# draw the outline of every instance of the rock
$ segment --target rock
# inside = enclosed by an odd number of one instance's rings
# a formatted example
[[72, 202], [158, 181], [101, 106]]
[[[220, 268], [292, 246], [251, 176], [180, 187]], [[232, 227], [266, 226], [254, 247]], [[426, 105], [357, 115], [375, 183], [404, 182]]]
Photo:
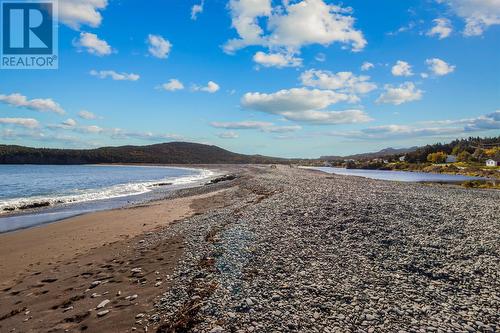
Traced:
[[104, 300], [97, 305], [96, 309], [100, 309], [105, 307], [106, 305], [110, 303], [110, 300], [106, 299], [107, 300]]
[[89, 289], [92, 289], [98, 286], [103, 282], [99, 280], [95, 280], [97, 281], [94, 281], [90, 284]]
[[69, 306], [65, 308], [64, 307], [63, 312], [66, 312], [74, 309], [74, 307], [73, 306]]
[[131, 301], [135, 300], [138, 296], [137, 294], [133, 294], [135, 295], [130, 295], [125, 297], [125, 299]]
[[140, 273], [142, 272], [142, 268], [136, 267], [138, 268], [132, 268], [131, 271], [133, 273]]
[[111, 311], [109, 310], [104, 310], [97, 312], [97, 316], [100, 317], [102, 317], [106, 315]]
[[135, 318], [138, 319], [142, 318], [146, 315], [144, 313], [140, 313], [136, 315]]

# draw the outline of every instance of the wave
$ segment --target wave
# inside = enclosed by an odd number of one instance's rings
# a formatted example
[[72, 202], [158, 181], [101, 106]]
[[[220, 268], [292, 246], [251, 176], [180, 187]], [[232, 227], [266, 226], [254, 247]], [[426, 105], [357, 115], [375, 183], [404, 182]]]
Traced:
[[216, 175], [213, 171], [202, 169], [180, 168], [175, 169], [194, 170], [199, 174], [177, 177], [167, 177], [159, 180], [136, 183], [131, 183], [114, 185], [106, 188], [100, 188], [81, 190], [74, 190], [72, 194], [67, 194], [48, 196], [38, 196], [6, 199], [0, 202], [0, 215], [10, 213], [16, 211], [50, 206], [62, 204], [87, 202], [92, 201], [130, 196], [144, 194], [152, 191], [160, 186], [185, 186], [199, 182]]

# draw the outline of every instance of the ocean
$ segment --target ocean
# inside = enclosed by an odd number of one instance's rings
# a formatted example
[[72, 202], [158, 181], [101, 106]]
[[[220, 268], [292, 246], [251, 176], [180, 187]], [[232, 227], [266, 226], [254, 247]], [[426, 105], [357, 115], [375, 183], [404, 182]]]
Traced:
[[0, 232], [5, 232], [53, 221], [87, 212], [119, 207], [127, 204], [145, 201], [158, 196], [167, 191], [184, 187], [194, 186], [203, 182], [215, 174], [211, 171], [199, 169], [156, 166], [89, 165], [0, 165]]

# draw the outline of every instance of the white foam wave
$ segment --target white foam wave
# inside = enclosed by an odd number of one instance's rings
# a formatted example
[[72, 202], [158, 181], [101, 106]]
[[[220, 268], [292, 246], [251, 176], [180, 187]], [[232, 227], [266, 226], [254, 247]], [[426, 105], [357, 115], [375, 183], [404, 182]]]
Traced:
[[41, 207], [46, 206], [51, 206], [60, 204], [86, 202], [98, 200], [109, 199], [144, 194], [152, 191], [160, 185], [169, 183], [172, 186], [186, 186], [191, 184], [195, 184], [216, 175], [213, 171], [204, 169], [178, 168], [176, 169], [194, 170], [199, 173], [193, 175], [177, 177], [168, 177], [161, 180], [137, 183], [131, 183], [115, 185], [105, 188], [78, 190], [71, 194], [66, 195], [44, 196], [37, 196], [25, 198], [13, 198], [4, 200], [0, 202], [0, 215], [14, 211], [31, 207], [37, 206]]

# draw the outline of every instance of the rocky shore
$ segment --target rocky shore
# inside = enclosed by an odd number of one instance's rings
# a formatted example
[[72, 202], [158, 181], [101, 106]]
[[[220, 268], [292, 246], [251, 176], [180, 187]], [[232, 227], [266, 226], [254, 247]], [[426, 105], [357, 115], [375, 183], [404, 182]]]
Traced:
[[[73, 283], [76, 300], [56, 309], [60, 323], [51, 326], [43, 316], [36, 318], [46, 330], [38, 329], [33, 319], [30, 330], [23, 330], [22, 318], [27, 316], [21, 302], [17, 305], [22, 311], [0, 319], [0, 331], [17, 325], [17, 332], [63, 331], [110, 332], [459, 332], [496, 332], [500, 330], [500, 191], [468, 189], [453, 186], [400, 183], [324, 174], [319, 172], [279, 166], [275, 168], [247, 166], [230, 170], [236, 175], [201, 188], [188, 190], [178, 195], [199, 194], [225, 190], [216, 196], [193, 202], [194, 215], [127, 241], [107, 259], [96, 267], [98, 273]], [[91, 287], [100, 275], [102, 282]]]
[[167, 237], [182, 233], [185, 237], [185, 254], [170, 282], [172, 286], [157, 303], [142, 324], [160, 332], [473, 332], [497, 332], [500, 328], [500, 191], [467, 190], [455, 187], [397, 183], [323, 174], [304, 170], [279, 168], [275, 170], [257, 171], [235, 189], [232, 204], [222, 209], [189, 219], [147, 239], [147, 244], [154, 244]]

